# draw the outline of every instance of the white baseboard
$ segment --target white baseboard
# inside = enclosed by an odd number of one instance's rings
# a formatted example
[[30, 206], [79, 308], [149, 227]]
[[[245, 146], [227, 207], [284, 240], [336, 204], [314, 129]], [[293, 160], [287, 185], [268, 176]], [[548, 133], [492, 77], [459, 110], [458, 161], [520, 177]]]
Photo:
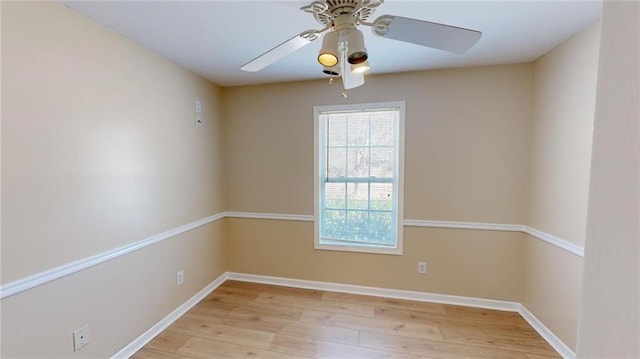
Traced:
[[446, 304], [458, 305], [470, 307], [517, 312], [520, 304], [515, 302], [449, 295], [412, 291], [353, 285], [337, 283], [313, 281], [278, 277], [228, 272], [227, 279], [267, 284], [286, 286], [300, 288], [331, 291], [390, 298]]
[[532, 313], [523, 305], [519, 303], [519, 309], [518, 311], [523, 318], [539, 333], [542, 338], [546, 341], [561, 355], [563, 359], [575, 359], [576, 356], [574, 351], [570, 348], [557, 336], [547, 327]]
[[227, 274], [224, 273], [177, 308], [137, 338], [113, 355], [110, 359], [125, 359], [130, 357], [152, 340], [156, 336], [168, 327], [218, 287], [227, 279]]
[[144, 333], [111, 357], [111, 359], [129, 358], [210, 293], [227, 280], [232, 280], [318, 290], [330, 291], [408, 300], [446, 304], [505, 311], [517, 312], [565, 359], [575, 359], [575, 354], [570, 348], [523, 305], [517, 302], [422, 292], [391, 289], [336, 283], [305, 280], [230, 272], [226, 272], [215, 280]]

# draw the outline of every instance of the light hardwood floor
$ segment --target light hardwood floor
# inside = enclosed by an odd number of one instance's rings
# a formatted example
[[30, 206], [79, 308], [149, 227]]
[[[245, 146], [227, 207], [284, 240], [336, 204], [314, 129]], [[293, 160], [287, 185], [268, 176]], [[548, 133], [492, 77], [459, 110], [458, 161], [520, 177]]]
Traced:
[[538, 335], [518, 313], [479, 309], [449, 305], [401, 300], [233, 281], [227, 281], [134, 355], [134, 359], [237, 358], [442, 358], [542, 359], [559, 358], [558, 354]]

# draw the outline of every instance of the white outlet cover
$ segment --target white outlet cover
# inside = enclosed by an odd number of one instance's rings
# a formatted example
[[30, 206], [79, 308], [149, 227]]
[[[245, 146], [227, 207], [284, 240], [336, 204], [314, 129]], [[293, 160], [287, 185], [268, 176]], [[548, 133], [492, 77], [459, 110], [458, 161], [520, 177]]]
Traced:
[[73, 334], [74, 351], [77, 351], [85, 346], [89, 343], [90, 335], [88, 324], [74, 331]]
[[195, 100], [195, 112], [197, 113], [201, 113], [202, 109], [201, 106], [201, 102], [199, 100]]
[[184, 271], [180, 270], [182, 271], [177, 272], [176, 277], [176, 285], [178, 286], [182, 284], [183, 284], [184, 280]]
[[418, 273], [423, 274], [427, 273], [426, 272], [426, 262], [418, 262]]

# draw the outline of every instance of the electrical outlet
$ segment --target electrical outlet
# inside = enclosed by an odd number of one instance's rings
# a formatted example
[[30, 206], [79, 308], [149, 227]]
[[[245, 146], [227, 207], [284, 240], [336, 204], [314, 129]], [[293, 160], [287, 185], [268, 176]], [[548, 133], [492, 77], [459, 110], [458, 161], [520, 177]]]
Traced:
[[176, 278], [176, 286], [179, 286], [183, 284], [184, 280], [184, 271], [182, 270], [178, 272], [177, 271]]
[[73, 337], [74, 351], [77, 351], [85, 346], [89, 343], [90, 335], [88, 324], [78, 329], [73, 332]]
[[196, 113], [200, 113], [202, 112], [201, 103], [199, 100], [195, 100], [195, 111]]
[[426, 262], [418, 262], [418, 273], [421, 274], [425, 274], [426, 272]]

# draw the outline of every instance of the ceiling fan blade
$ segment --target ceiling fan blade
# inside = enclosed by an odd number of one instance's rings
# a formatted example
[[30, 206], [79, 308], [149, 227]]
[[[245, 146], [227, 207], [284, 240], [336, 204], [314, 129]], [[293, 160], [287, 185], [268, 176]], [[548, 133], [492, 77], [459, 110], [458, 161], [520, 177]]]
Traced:
[[465, 52], [475, 45], [483, 34], [479, 31], [415, 19], [389, 15], [382, 15], [373, 22], [373, 33], [378, 36], [415, 44], [460, 54]]
[[364, 78], [364, 74], [360, 73], [352, 73], [351, 70], [350, 65], [347, 60], [347, 56], [346, 51], [342, 51], [341, 59], [340, 61], [341, 73], [343, 84], [344, 89], [346, 90], [350, 89], [364, 85], [365, 81]]
[[252, 72], [256, 72], [288, 55], [301, 48], [318, 38], [320, 32], [316, 30], [307, 30], [295, 36], [273, 48], [252, 60], [241, 67], [241, 70]]

